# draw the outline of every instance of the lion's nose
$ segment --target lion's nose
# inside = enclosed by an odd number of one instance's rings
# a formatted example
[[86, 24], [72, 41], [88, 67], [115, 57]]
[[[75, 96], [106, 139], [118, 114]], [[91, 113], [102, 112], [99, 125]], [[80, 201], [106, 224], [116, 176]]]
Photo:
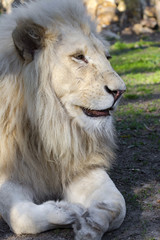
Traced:
[[125, 91], [126, 90], [111, 90], [106, 86], [104, 87], [106, 91], [110, 94], [112, 94], [114, 98], [114, 102], [116, 102]]

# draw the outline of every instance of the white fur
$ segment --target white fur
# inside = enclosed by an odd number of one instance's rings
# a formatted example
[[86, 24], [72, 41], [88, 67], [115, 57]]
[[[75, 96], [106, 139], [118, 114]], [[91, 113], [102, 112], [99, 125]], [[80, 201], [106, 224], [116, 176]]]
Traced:
[[[79, 217], [77, 221], [74, 226], [75, 231], [77, 234], [76, 239], [101, 239], [102, 235], [105, 231], [115, 229], [120, 226], [123, 221], [126, 212], [125, 207], [125, 202], [122, 196], [115, 186], [114, 184], [107, 174], [101, 168], [96, 170], [92, 171], [86, 176], [82, 178], [76, 179], [76, 181], [72, 182], [66, 190], [66, 199], [70, 202], [75, 203], [79, 203], [87, 208], [86, 212], [83, 214], [83, 218]], [[93, 228], [95, 230], [90, 230]]]
[[[82, 2], [77, 0], [37, 0], [15, 9], [11, 14], [1, 17], [0, 22], [0, 140], [0, 212], [2, 216], [14, 232], [18, 234], [27, 233], [37, 233], [61, 226], [73, 225], [76, 240], [100, 239], [104, 232], [119, 227], [125, 217], [125, 204], [122, 196], [104, 170], [108, 170], [114, 158], [114, 129], [112, 116], [91, 118], [84, 114], [81, 107], [97, 110], [101, 110], [112, 107], [115, 98], [105, 90], [105, 85], [111, 90], [125, 90], [125, 84], [112, 68], [105, 56], [105, 42], [97, 35], [94, 25], [86, 14]], [[44, 32], [43, 46], [34, 52], [34, 57], [30, 62], [26, 59], [22, 59], [16, 49], [12, 36], [13, 31], [23, 24], [25, 30], [25, 24], [34, 23], [37, 27], [41, 26]], [[82, 51], [88, 62], [77, 60], [74, 55]], [[31, 36], [35, 34], [30, 31]]]

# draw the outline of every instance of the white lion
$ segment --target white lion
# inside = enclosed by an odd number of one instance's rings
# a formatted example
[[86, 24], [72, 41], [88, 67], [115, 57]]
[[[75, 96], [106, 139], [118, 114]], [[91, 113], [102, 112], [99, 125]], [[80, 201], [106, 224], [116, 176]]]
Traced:
[[106, 231], [118, 228], [123, 221], [126, 212], [124, 199], [106, 172], [112, 163], [114, 155], [114, 131], [112, 121], [112, 114], [122, 94], [125, 90], [125, 84], [112, 68], [109, 62], [109, 56], [105, 44], [95, 31], [95, 27], [85, 12], [82, 2], [77, 0], [40, 0], [31, 2], [14, 10], [11, 14], [1, 17], [0, 22], [0, 213], [15, 234], [29, 233], [33, 234], [59, 227], [72, 226], [74, 230], [76, 240], [99, 240]]

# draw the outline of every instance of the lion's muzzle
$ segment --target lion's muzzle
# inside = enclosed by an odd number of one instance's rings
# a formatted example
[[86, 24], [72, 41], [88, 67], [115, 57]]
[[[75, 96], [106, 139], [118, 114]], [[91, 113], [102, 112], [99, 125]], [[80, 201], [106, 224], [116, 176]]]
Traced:
[[104, 87], [107, 92], [107, 93], [112, 94], [112, 95], [114, 98], [114, 103], [113, 106], [116, 102], [122, 95], [126, 90], [111, 90], [106, 86]]

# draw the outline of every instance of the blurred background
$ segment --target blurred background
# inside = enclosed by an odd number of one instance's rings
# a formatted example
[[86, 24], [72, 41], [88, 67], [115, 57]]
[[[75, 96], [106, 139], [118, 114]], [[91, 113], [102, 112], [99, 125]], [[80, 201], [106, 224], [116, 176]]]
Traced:
[[[105, 30], [105, 34], [107, 38], [115, 39], [119, 39], [120, 35], [124, 35], [129, 36], [133, 34], [151, 34], [160, 28], [160, 0], [83, 0], [88, 9], [89, 13], [91, 14], [92, 18], [97, 20], [98, 24], [98, 31]], [[15, 7], [17, 4], [25, 2], [23, 0], [0, 0], [0, 12], [5, 12], [9, 13], [11, 11], [11, 7]]]
[[155, 32], [160, 26], [160, 0], [84, 0], [87, 7], [92, 16], [97, 19], [98, 23], [98, 31], [106, 30], [106, 36], [109, 38], [116, 38], [118, 39], [120, 35], [132, 35], [133, 33], [138, 34], [150, 34]]

